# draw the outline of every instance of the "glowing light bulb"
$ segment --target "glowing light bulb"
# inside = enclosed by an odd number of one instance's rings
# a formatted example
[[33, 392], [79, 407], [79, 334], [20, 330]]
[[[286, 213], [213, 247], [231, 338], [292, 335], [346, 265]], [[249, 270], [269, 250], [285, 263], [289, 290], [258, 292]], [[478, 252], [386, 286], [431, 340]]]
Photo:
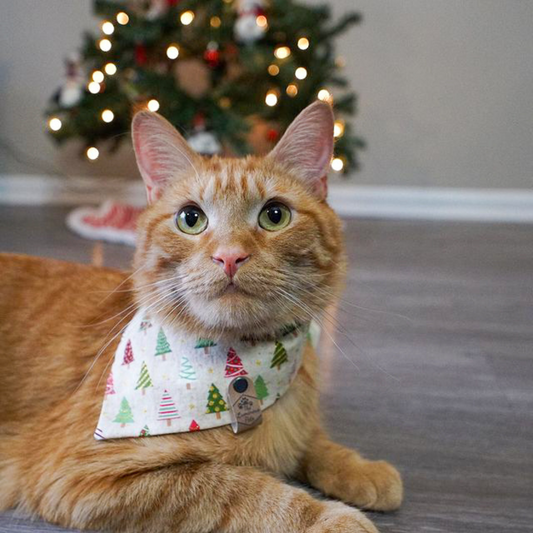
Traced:
[[103, 52], [107, 52], [111, 50], [112, 46], [112, 44], [110, 40], [104, 38], [99, 41], [99, 47]]
[[280, 59], [284, 59], [290, 56], [291, 55], [291, 51], [289, 47], [287, 46], [279, 46], [274, 50], [274, 54], [276, 58]]
[[102, 112], [101, 116], [102, 120], [107, 123], [109, 123], [113, 121], [114, 119], [114, 113], [110, 109], [106, 109]]
[[342, 137], [343, 133], [344, 135], [345, 126], [344, 122], [339, 120], [340, 121], [335, 121], [334, 128], [334, 137], [337, 138]]
[[278, 96], [275, 91], [269, 91], [266, 96], [265, 98], [265, 102], [269, 107], [273, 107], [277, 105], [278, 101]]
[[151, 99], [148, 103], [147, 106], [150, 111], [155, 112], [159, 110], [160, 106], [159, 102], [155, 99]]
[[101, 89], [101, 85], [97, 82], [93, 81], [88, 84], [88, 89], [90, 93], [95, 94], [99, 93]]
[[279, 74], [280, 70], [278, 66], [274, 64], [271, 64], [268, 68], [268, 73], [273, 76], [275, 76]]
[[302, 80], [306, 78], [308, 74], [307, 69], [304, 68], [304, 67], [300, 67], [296, 69], [295, 74], [296, 78], [300, 80]]
[[119, 12], [116, 16], [116, 18], [117, 22], [121, 25], [125, 25], [128, 24], [129, 20], [129, 16], [124, 12]]
[[286, 91], [287, 95], [291, 96], [289, 97], [293, 97], [297, 96], [298, 92], [298, 88], [296, 84], [291, 84], [287, 86]]
[[256, 25], [262, 28], [266, 28], [268, 25], [268, 21], [265, 15], [260, 15], [256, 17]]
[[322, 100], [323, 101], [330, 102], [330, 104], [332, 100], [332, 96], [330, 92], [326, 89], [321, 89], [318, 93], [318, 99]]
[[115, 64], [113, 63], [107, 63], [104, 68], [104, 69], [106, 73], [107, 74], [111, 76], [115, 74], [117, 72], [117, 68]]
[[221, 108], [227, 109], [231, 107], [231, 100], [227, 97], [222, 97], [221, 99], [220, 97], [219, 104]]
[[104, 21], [102, 25], [102, 30], [104, 34], [108, 35], [112, 35], [115, 29], [113, 24], [111, 22], [107, 21]]
[[193, 11], [188, 10], [188, 11], [183, 12], [180, 17], [180, 20], [183, 25], [187, 25], [191, 24], [195, 17], [195, 15]]
[[89, 147], [86, 152], [87, 158], [92, 161], [98, 159], [99, 155], [99, 150], [95, 147]]
[[337, 157], [338, 158], [334, 158], [331, 162], [331, 168], [336, 172], [340, 172], [342, 171], [344, 167], [344, 163], [342, 159]]
[[104, 75], [101, 71], [97, 70], [95, 71], [94, 71], [92, 75], [92, 79], [94, 82], [101, 83], [104, 81]]
[[166, 53], [166, 54], [168, 58], [173, 60], [178, 58], [179, 54], [179, 48], [175, 45], [171, 45], [167, 48]]
[[309, 48], [310, 44], [309, 40], [307, 38], [303, 37], [299, 39], [297, 44], [299, 49], [301, 50], [305, 50]]
[[221, 21], [220, 17], [216, 16], [212, 16], [214, 17], [211, 17], [210, 22], [211, 27], [215, 28], [219, 28], [221, 25]]
[[49, 121], [49, 128], [53, 131], [58, 131], [61, 129], [62, 125], [62, 123], [60, 119], [56, 117], [52, 117]]

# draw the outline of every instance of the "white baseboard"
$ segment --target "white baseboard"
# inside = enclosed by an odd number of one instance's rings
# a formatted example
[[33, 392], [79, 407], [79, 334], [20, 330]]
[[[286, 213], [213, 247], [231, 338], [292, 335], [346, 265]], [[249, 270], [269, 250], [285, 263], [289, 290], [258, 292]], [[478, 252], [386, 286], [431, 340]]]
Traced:
[[[533, 223], [533, 190], [487, 189], [392, 187], [378, 187], [339, 183], [331, 183], [328, 202], [341, 216], [367, 218], [444, 220], [529, 223]], [[0, 175], [0, 204], [17, 205], [67, 205], [96, 204], [110, 198], [143, 206], [145, 199], [142, 183], [116, 179], [105, 180], [100, 178], [73, 178], [65, 179], [57, 177], [29, 175]]]

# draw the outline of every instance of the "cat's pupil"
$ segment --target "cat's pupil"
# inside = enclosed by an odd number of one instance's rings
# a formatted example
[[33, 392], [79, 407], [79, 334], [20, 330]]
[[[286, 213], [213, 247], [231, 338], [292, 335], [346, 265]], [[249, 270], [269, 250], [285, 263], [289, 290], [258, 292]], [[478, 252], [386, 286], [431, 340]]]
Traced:
[[276, 206], [275, 206], [268, 208], [267, 213], [268, 217], [273, 224], [278, 224], [281, 222], [282, 218], [282, 212], [280, 208]]
[[185, 212], [185, 221], [188, 226], [192, 228], [197, 224], [199, 217], [199, 213], [193, 210], [189, 210]]

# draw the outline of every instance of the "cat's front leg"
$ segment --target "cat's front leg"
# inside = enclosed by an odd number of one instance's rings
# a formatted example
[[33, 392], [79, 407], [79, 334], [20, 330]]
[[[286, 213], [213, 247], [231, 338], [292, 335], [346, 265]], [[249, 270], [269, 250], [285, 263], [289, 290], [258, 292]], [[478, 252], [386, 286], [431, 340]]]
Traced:
[[320, 430], [315, 436], [301, 463], [300, 478], [327, 495], [368, 510], [385, 511], [396, 510], [401, 504], [403, 493], [403, 487], [400, 475], [394, 467], [385, 461], [369, 461], [363, 458], [355, 451], [335, 443], [330, 440], [324, 432]]

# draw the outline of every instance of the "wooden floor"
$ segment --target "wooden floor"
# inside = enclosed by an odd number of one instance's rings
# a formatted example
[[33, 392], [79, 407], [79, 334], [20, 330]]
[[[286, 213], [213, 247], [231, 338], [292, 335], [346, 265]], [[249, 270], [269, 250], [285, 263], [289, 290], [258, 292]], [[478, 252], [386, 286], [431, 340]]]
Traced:
[[[442, 532], [517, 533], [533, 532], [533, 226], [347, 220], [347, 241], [351, 262], [346, 293], [337, 314], [339, 329], [323, 336], [322, 394], [325, 420], [336, 440], [359, 449], [370, 458], [387, 458], [403, 472], [406, 489], [405, 505], [395, 514], [371, 514], [382, 533]], [[94, 244], [71, 235], [63, 226], [65, 208], [0, 208], [0, 249], [86, 262], [91, 262]], [[38, 522], [34, 523], [8, 515], [0, 516], [0, 532], [61, 530]], [[103, 258], [107, 266], [127, 267], [131, 256], [130, 248], [104, 245]]]

